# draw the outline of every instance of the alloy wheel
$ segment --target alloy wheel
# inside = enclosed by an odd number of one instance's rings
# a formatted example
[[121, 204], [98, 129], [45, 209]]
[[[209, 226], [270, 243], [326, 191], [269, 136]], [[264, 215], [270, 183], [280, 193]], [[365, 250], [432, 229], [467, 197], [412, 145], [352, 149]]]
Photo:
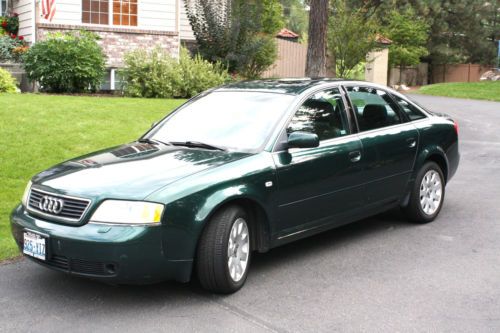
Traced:
[[422, 180], [420, 187], [420, 205], [424, 213], [428, 215], [433, 215], [439, 208], [441, 203], [443, 190], [443, 186], [441, 178], [439, 174], [435, 169], [427, 171]]
[[241, 217], [234, 222], [230, 233], [227, 252], [228, 256], [228, 267], [231, 278], [234, 282], [239, 282], [245, 274], [248, 265], [250, 245], [249, 236], [249, 232], [247, 222]]

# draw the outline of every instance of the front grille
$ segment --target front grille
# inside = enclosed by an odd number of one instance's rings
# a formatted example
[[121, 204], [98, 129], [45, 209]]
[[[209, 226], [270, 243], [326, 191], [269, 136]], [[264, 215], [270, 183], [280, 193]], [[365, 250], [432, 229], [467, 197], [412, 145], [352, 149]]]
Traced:
[[46, 261], [38, 261], [40, 262], [58, 269], [63, 270], [69, 272], [89, 275], [100, 276], [112, 276], [116, 275], [117, 266], [112, 263], [105, 263], [101, 262], [91, 261], [80, 259], [71, 259], [64, 256], [54, 255]]
[[104, 263], [100, 262], [96, 262], [78, 259], [72, 259], [71, 262], [71, 271], [85, 274], [98, 275], [112, 275], [112, 272], [111, 274], [106, 270], [106, 266]]
[[[64, 195], [55, 194], [32, 188], [29, 196], [28, 207], [30, 211], [40, 214], [44, 216], [53, 217], [54, 219], [69, 222], [79, 222], [90, 205], [90, 200], [66, 196]], [[46, 197], [50, 198], [52, 200], [57, 200], [59, 205], [62, 205], [62, 209], [50, 209], [50, 207], [44, 207], [43, 202]]]
[[53, 256], [46, 262], [50, 265], [64, 270], [69, 270], [69, 262], [67, 258], [63, 256], [59, 256], [55, 255]]

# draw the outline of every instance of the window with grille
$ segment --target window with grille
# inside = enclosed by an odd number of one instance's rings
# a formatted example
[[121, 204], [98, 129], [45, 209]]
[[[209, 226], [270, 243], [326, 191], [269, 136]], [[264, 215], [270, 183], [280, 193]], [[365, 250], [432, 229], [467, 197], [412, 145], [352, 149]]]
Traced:
[[[137, 26], [138, 18], [138, 7], [137, 0], [82, 0], [82, 22], [85, 23], [105, 25], [126, 26]], [[112, 6], [110, 9], [110, 3]]]
[[98, 24], [109, 25], [109, 4], [108, 0], [82, 0], [82, 22], [85, 23]]
[[113, 0], [113, 25], [132, 26], [137, 26], [137, 0]]

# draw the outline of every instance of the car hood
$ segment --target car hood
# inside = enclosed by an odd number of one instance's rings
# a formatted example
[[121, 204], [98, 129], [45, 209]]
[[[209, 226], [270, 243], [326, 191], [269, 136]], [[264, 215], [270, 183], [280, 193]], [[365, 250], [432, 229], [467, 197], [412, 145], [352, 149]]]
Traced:
[[40, 188], [63, 194], [67, 194], [91, 198], [113, 198], [141, 200], [153, 192], [180, 179], [217, 166], [251, 155], [247, 153], [242, 153], [152, 144], [136, 142], [96, 152], [64, 162], [38, 174], [33, 179], [33, 183]]

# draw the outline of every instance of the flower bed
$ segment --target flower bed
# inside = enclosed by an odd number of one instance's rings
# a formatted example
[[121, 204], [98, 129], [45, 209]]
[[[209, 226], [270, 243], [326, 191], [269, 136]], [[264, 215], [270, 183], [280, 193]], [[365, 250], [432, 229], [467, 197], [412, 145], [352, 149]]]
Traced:
[[24, 37], [18, 35], [19, 27], [19, 18], [17, 13], [14, 13], [7, 16], [0, 16], [0, 61], [13, 62], [20, 62], [22, 55], [26, 52], [28, 48], [27, 44], [24, 40]]

